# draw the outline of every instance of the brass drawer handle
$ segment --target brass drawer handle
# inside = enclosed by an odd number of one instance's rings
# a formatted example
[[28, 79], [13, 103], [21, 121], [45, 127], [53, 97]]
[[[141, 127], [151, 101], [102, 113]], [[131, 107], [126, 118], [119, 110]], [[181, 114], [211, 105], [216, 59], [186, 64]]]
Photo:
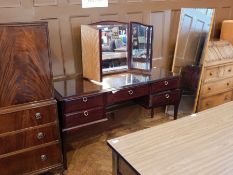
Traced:
[[168, 81], [164, 81], [164, 85], [166, 86], [170, 83]]
[[88, 101], [87, 97], [83, 97], [83, 102], [86, 103]]
[[44, 139], [45, 135], [43, 132], [39, 132], [37, 135], [38, 140], [40, 140]]
[[36, 113], [35, 116], [36, 120], [40, 120], [42, 117], [41, 113]]
[[168, 99], [170, 98], [170, 95], [169, 94], [165, 94], [165, 98]]
[[48, 159], [47, 155], [41, 155], [41, 159], [42, 161], [46, 161]]
[[87, 116], [89, 115], [88, 111], [84, 111], [84, 116], [88, 117]]
[[130, 95], [132, 95], [134, 93], [133, 90], [129, 90], [128, 93]]

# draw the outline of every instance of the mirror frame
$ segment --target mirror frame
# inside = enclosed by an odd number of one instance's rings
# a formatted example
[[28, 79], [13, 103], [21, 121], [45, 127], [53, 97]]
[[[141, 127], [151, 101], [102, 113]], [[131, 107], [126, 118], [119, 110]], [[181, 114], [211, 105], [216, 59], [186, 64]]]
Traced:
[[98, 29], [96, 30], [99, 30], [99, 43], [100, 49], [99, 47], [100, 53], [100, 58], [101, 72], [100, 70], [101, 74], [101, 78], [102, 77], [105, 75], [115, 74], [125, 72], [130, 70], [130, 60], [131, 62], [129, 50], [130, 48], [129, 42], [130, 32], [130, 24], [126, 22], [112, 21], [108, 21], [108, 20], [106, 21], [101, 21], [89, 24], [87, 24], [91, 26], [104, 25], [110, 25], [119, 24], [126, 25], [127, 31], [127, 45], [126, 43], [127, 49], [127, 64], [128, 68], [124, 70], [121, 70], [113, 72], [105, 73], [104, 75], [102, 68], [102, 33], [101, 29], [96, 28]]
[[[153, 26], [151, 25], [147, 25], [142, 23], [136, 22], [130, 22], [129, 27], [130, 25], [130, 30], [129, 35], [130, 33], [129, 40], [129, 50], [130, 48], [129, 55], [130, 60], [129, 64], [129, 68], [135, 70], [140, 70], [148, 72], [150, 72], [152, 68], [152, 64], [153, 48], [154, 30]], [[149, 27], [150, 29], [147, 34], [148, 34], [148, 37], [151, 32], [150, 38], [151, 40], [151, 44], [150, 46], [147, 40], [147, 56], [149, 57], [149, 61], [150, 65], [149, 70], [145, 69], [135, 68], [132, 67], [132, 63], [133, 59], [132, 54], [132, 37], [133, 31], [132, 33], [133, 28], [133, 24], [141, 25], [142, 26]], [[149, 49], [151, 49], [151, 51], [149, 54]], [[137, 61], [142, 63], [143, 63], [143, 61]], [[139, 59], [140, 60], [140, 58], [137, 59]], [[143, 59], [142, 57], [141, 60], [142, 58]]]

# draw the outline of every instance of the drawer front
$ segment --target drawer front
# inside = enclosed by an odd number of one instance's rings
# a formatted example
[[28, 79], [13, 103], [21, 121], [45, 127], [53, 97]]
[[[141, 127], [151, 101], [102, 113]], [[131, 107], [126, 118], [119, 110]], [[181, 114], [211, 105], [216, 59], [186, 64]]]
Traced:
[[67, 129], [71, 127], [75, 127], [80, 125], [104, 119], [106, 118], [105, 114], [105, 110], [101, 107], [99, 108], [95, 108], [78, 112], [77, 113], [67, 114], [66, 114], [64, 118], [64, 122], [63, 124], [65, 129]]
[[65, 104], [64, 109], [65, 113], [70, 113], [75, 112], [79, 110], [83, 110], [96, 107], [103, 106], [103, 94], [99, 95], [89, 96], [82, 96], [80, 97], [67, 100], [65, 100]]
[[222, 80], [209, 83], [203, 84], [203, 85], [201, 89], [201, 96], [206, 96], [219, 92], [229, 90], [233, 88], [233, 79], [226, 79]]
[[25, 131], [20, 132], [13, 134], [12, 133], [8, 135], [2, 136], [0, 136], [0, 145], [8, 145], [6, 146], [1, 146], [0, 149], [0, 155], [12, 152], [23, 149], [42, 144], [58, 140], [59, 138], [59, 132], [58, 128], [56, 124], [51, 124], [53, 125], [44, 126], [46, 127], [28, 129]]
[[159, 106], [172, 104], [176, 103], [180, 100], [181, 96], [181, 92], [178, 88], [177, 90], [169, 91], [163, 93], [152, 95], [150, 96], [151, 106], [154, 107]]
[[200, 111], [214, 107], [224, 103], [228, 102], [232, 100], [232, 91], [223, 93], [213, 96], [201, 99], [200, 98], [199, 106], [199, 110], [197, 111]]
[[165, 80], [157, 82], [151, 84], [151, 92], [154, 93], [168, 90], [173, 89], [179, 88], [180, 84], [180, 82], [179, 77], [178, 79], [177, 77], [172, 79], [166, 80]]
[[219, 68], [217, 67], [215, 68], [210, 68], [206, 69], [204, 73], [204, 77], [203, 80], [206, 81], [210, 81], [210, 80], [219, 78]]
[[141, 86], [140, 86], [124, 89], [118, 91], [114, 93], [110, 92], [107, 95], [107, 104], [109, 105], [124, 101], [125, 101], [139, 97], [145, 96], [148, 95], [149, 91], [148, 93], [148, 85], [143, 85]]
[[0, 121], [1, 125], [0, 130], [0, 134], [26, 128], [40, 125], [48, 123], [53, 122], [56, 120], [56, 114], [57, 116], [56, 109], [56, 104], [47, 106], [42, 107], [34, 108], [28, 110], [24, 110], [16, 112], [4, 114], [0, 115]]
[[50, 166], [62, 163], [62, 157], [59, 143], [54, 145], [52, 145], [34, 150], [33, 150], [26, 152], [21, 153], [0, 159], [0, 170], [2, 175], [19, 175], [42, 169]]
[[224, 66], [224, 77], [226, 77], [233, 76], [233, 64], [231, 65]]

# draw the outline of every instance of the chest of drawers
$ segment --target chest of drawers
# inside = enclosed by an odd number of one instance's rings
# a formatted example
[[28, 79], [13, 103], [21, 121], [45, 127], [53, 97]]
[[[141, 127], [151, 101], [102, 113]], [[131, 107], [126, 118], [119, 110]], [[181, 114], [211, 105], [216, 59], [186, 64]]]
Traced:
[[36, 23], [1, 24], [0, 29], [0, 116], [0, 174], [3, 175], [39, 174], [47, 172], [63, 172], [63, 158], [62, 154], [61, 143], [57, 113], [57, 103], [54, 98], [53, 79], [51, 69], [51, 65], [47, 31], [47, 23]]

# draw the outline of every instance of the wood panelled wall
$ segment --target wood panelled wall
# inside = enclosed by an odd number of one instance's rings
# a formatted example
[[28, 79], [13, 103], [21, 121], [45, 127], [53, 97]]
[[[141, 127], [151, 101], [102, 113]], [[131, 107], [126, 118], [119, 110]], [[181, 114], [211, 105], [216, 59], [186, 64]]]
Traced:
[[50, 40], [52, 50], [53, 64], [53, 70], [54, 74], [57, 78], [82, 72], [80, 38], [80, 25], [95, 22], [102, 20], [114, 20], [126, 22], [135, 21], [153, 25], [155, 26], [154, 45], [154, 66], [169, 68], [171, 64], [176, 40], [180, 12], [180, 8], [184, 7], [203, 8], [216, 8], [216, 16], [212, 33], [212, 37], [218, 37], [220, 32], [221, 25], [221, 21], [225, 19], [233, 19], [233, 0], [110, 0], [110, 4], [108, 8], [81, 9], [81, 0], [0, 0], [0, 22], [9, 22], [32, 21], [45, 20], [49, 22]]

